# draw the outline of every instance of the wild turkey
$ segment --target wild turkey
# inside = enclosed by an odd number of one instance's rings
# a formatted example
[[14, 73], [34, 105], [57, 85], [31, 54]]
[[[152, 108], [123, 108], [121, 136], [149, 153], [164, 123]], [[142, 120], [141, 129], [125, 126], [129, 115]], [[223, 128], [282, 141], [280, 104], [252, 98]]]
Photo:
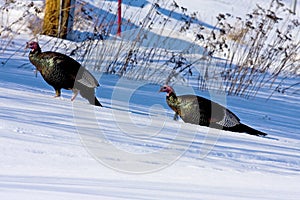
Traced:
[[56, 52], [42, 52], [40, 47], [37, 42], [32, 41], [27, 44], [26, 48], [30, 48], [29, 59], [32, 64], [36, 67], [37, 71], [39, 71], [46, 82], [53, 87], [56, 93], [55, 97], [61, 96], [61, 89], [72, 90], [73, 92], [73, 97], [71, 98], [72, 102], [76, 97], [79, 91], [81, 96], [88, 100], [90, 104], [98, 106], [102, 106], [95, 96], [95, 92], [94, 89], [99, 86], [99, 84], [92, 74], [72, 58], [66, 55]]
[[184, 122], [194, 124], [198, 124], [204, 126], [236, 132], [244, 132], [252, 135], [261, 136], [266, 136], [267, 134], [260, 131], [254, 129], [246, 125], [241, 123], [239, 118], [233, 113], [229, 110], [222, 106], [214, 102], [199, 96], [192, 95], [188, 95], [176, 96], [175, 92], [173, 88], [167, 85], [161, 87], [160, 92], [166, 92], [166, 99], [167, 103], [171, 109], [175, 112], [174, 119], [178, 119], [178, 114]]

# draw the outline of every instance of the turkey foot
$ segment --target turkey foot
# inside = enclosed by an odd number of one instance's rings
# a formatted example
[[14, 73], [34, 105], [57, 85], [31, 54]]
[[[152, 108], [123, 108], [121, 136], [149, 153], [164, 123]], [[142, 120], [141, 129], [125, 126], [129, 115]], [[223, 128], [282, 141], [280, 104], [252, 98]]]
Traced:
[[55, 98], [62, 96], [61, 95], [61, 91], [56, 89], [55, 91], [56, 93], [54, 97]]

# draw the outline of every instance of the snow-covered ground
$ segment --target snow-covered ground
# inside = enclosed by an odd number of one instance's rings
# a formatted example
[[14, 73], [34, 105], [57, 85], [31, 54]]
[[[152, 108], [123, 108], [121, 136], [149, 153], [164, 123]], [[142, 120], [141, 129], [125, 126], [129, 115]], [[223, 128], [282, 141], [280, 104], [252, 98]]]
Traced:
[[[74, 103], [70, 101], [71, 92], [63, 90], [62, 98], [53, 98], [55, 92], [43, 80], [39, 74], [36, 78], [27, 56], [28, 52], [22, 49], [16, 53], [14, 49], [8, 47], [6, 52], [0, 54], [0, 62], [10, 59], [4, 66], [0, 66], [0, 200], [32, 199], [36, 200], [65, 199], [183, 199], [265, 199], [299, 199], [300, 165], [300, 108], [299, 93], [274, 94], [270, 100], [266, 101], [270, 93], [266, 88], [254, 99], [246, 99], [231, 96], [226, 98], [227, 107], [239, 116], [242, 122], [267, 133], [269, 137], [263, 138], [249, 135], [211, 129], [172, 120], [173, 114], [166, 104], [164, 94], [157, 93], [159, 86], [151, 84], [123, 79], [110, 75], [92, 72], [100, 81], [101, 86], [97, 89], [97, 96], [104, 107], [96, 109], [79, 96]], [[219, 1], [205, 0], [198, 4], [193, 1], [180, 1], [181, 5], [194, 9], [205, 9], [204, 15], [211, 17], [218, 11], [242, 13], [255, 2], [245, 0], [238, 4], [228, 0]], [[31, 37], [27, 35], [21, 36], [13, 45], [21, 47]], [[177, 85], [175, 89], [182, 95], [191, 89]], [[194, 91], [199, 95], [208, 97], [212, 94], [206, 92]], [[135, 6], [139, 2], [147, 3], [149, 1], [133, 1]]]

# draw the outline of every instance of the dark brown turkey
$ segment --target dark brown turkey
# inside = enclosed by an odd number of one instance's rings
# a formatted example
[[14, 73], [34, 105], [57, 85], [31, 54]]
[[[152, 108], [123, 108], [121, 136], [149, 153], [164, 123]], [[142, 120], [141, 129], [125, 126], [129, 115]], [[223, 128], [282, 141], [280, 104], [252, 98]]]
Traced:
[[98, 106], [102, 106], [95, 96], [95, 88], [99, 86], [98, 82], [91, 73], [82, 66], [77, 61], [70, 57], [61, 53], [48, 51], [49, 52], [42, 52], [40, 47], [37, 42], [32, 41], [27, 44], [26, 48], [30, 48], [29, 59], [32, 64], [36, 67], [37, 71], [39, 71], [46, 82], [53, 87], [56, 93], [55, 97], [59, 97], [61, 94], [61, 89], [72, 90], [73, 92], [73, 97], [71, 98], [72, 102], [76, 97], [79, 91], [81, 96], [88, 100], [90, 104]]
[[187, 123], [196, 124], [204, 126], [236, 132], [244, 132], [252, 135], [261, 136], [266, 136], [267, 134], [260, 131], [254, 129], [246, 125], [241, 123], [239, 118], [232, 112], [224, 107], [214, 102], [202, 97], [193, 95], [188, 95], [176, 96], [175, 92], [173, 88], [167, 85], [161, 87], [160, 92], [167, 92], [166, 99], [167, 103], [171, 109], [175, 112], [174, 119], [177, 119], [179, 115], [183, 121]]

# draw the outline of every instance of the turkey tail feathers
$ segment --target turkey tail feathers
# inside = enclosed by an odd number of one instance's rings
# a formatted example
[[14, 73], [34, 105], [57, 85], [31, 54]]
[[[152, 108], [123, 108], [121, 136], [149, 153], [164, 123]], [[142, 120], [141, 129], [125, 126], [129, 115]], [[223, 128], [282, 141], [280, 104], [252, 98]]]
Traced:
[[237, 125], [236, 127], [238, 132], [245, 132], [251, 135], [262, 136], [266, 136], [267, 134], [258, 130], [252, 128], [246, 125], [241, 123], [242, 124]]
[[95, 106], [103, 107], [101, 103], [98, 101], [96, 97], [94, 98], [95, 104]]
[[95, 93], [94, 88], [90, 88], [86, 87], [84, 89], [83, 87], [80, 91], [80, 94], [81, 96], [89, 101], [89, 103], [93, 105], [102, 107], [101, 103], [98, 100], [95, 96]]
[[94, 88], [98, 87], [99, 85], [98, 81], [97, 81], [91, 73], [83, 67], [80, 67], [76, 78], [78, 78], [75, 82], [75, 83], [74, 87], [78, 89], [79, 89], [81, 96], [89, 101], [89, 103], [93, 105], [102, 107], [101, 103], [98, 100], [95, 96], [95, 92]]
[[101, 103], [100, 103], [96, 97], [90, 99], [88, 99], [89, 103], [96, 106], [103, 107]]

